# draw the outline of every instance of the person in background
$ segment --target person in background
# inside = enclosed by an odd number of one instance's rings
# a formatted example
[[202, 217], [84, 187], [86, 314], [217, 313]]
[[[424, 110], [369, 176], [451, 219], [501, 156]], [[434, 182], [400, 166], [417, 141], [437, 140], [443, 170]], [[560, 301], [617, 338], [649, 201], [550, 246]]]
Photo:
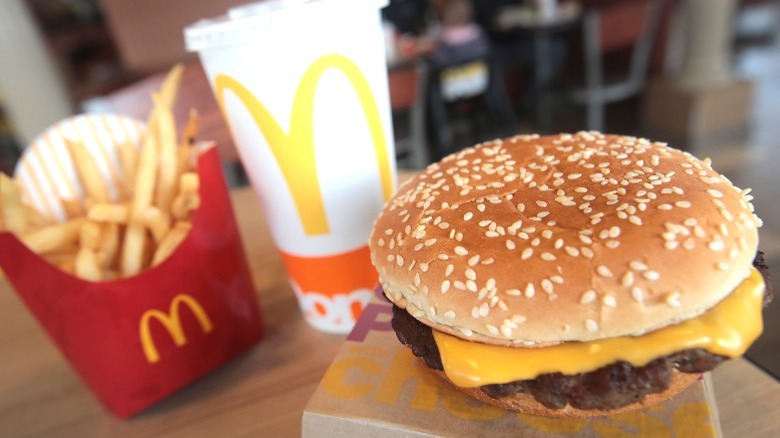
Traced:
[[391, 0], [389, 4], [382, 10], [382, 16], [384, 20], [392, 24], [399, 35], [421, 36], [425, 34], [427, 25], [427, 18], [429, 15], [429, 6], [427, 0]]
[[468, 0], [431, 0], [430, 2], [439, 20], [439, 31], [437, 48], [431, 57], [432, 63], [438, 67], [443, 67], [455, 65], [488, 55], [491, 49], [489, 40], [482, 27], [474, 21], [472, 3]]

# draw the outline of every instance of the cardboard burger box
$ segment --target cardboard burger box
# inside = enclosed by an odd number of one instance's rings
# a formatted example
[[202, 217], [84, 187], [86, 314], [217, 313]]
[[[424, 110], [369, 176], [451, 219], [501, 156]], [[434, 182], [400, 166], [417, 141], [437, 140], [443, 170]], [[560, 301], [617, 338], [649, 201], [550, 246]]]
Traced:
[[326, 373], [303, 412], [303, 437], [369, 436], [373, 438], [405, 436], [489, 436], [493, 437], [606, 436], [652, 436], [705, 437], [721, 435], [709, 375], [705, 375], [678, 396], [661, 404], [627, 413], [583, 419], [546, 418], [509, 412], [474, 400], [461, 393], [432, 373], [421, 360], [414, 357], [410, 349], [399, 343], [391, 327], [392, 305], [377, 291]]

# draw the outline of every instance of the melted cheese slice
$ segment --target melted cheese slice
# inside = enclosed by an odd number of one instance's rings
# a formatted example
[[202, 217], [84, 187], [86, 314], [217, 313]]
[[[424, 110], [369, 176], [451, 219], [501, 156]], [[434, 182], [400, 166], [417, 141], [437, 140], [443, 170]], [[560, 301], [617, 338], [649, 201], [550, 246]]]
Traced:
[[627, 336], [586, 342], [569, 342], [554, 346], [541, 348], [518, 348], [488, 345], [475, 342], [469, 342], [434, 330], [433, 334], [440, 352], [445, 373], [452, 382], [461, 387], [472, 387], [534, 378], [541, 374], [559, 372], [569, 375], [592, 371], [617, 361], [626, 361], [635, 366], [642, 366], [657, 358], [687, 349], [702, 348], [712, 353], [729, 357], [740, 357], [763, 330], [762, 319], [763, 278], [757, 270], [751, 268], [751, 274], [733, 292], [714, 307], [698, 317], [636, 337]]

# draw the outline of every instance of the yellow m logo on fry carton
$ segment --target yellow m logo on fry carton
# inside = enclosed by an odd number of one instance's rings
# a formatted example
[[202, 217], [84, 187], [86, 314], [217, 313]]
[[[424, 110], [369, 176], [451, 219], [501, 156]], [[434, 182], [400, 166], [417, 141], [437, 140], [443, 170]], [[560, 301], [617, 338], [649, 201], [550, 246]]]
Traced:
[[184, 333], [180, 317], [180, 309], [182, 304], [186, 304], [199, 323], [204, 333], [210, 333], [213, 329], [213, 325], [207, 314], [199, 303], [192, 297], [186, 294], [180, 294], [175, 296], [171, 302], [168, 314], [156, 309], [147, 310], [141, 317], [139, 328], [139, 334], [144, 354], [149, 363], [156, 363], [161, 359], [151, 334], [150, 324], [152, 319], [159, 321], [169, 334], [177, 347], [181, 347], [187, 344], [187, 339]]
[[367, 122], [374, 148], [384, 199], [388, 200], [394, 189], [393, 174], [386, 140], [380, 113], [369, 83], [357, 65], [347, 57], [337, 54], [328, 54], [317, 59], [306, 70], [297, 87], [292, 105], [289, 132], [285, 132], [265, 105], [247, 88], [235, 79], [225, 74], [217, 74], [215, 80], [215, 93], [226, 120], [230, 123], [230, 118], [227, 114], [224, 100], [226, 91], [232, 91], [247, 109], [253, 120], [264, 136], [288, 186], [306, 235], [321, 235], [331, 233], [325, 210], [316, 164], [313, 124], [315, 93], [322, 74], [331, 68], [339, 71], [346, 77], [356, 93]]

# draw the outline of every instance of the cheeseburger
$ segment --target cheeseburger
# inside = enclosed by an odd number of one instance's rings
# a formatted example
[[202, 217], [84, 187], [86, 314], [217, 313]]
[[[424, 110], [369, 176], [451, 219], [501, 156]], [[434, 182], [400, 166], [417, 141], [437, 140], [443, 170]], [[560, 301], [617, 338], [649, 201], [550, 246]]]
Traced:
[[488, 403], [524, 413], [553, 416], [584, 417], [634, 409], [668, 399], [724, 360], [742, 355], [762, 331], [761, 307], [769, 301], [772, 291], [761, 253], [757, 252], [759, 219], [754, 215], [749, 190], [739, 190], [703, 160], [665, 145], [631, 137], [586, 132], [553, 136], [521, 136], [485, 143], [450, 155], [402, 185], [376, 220], [369, 245], [386, 297], [395, 304], [392, 324], [399, 338], [434, 371], [471, 396]]

